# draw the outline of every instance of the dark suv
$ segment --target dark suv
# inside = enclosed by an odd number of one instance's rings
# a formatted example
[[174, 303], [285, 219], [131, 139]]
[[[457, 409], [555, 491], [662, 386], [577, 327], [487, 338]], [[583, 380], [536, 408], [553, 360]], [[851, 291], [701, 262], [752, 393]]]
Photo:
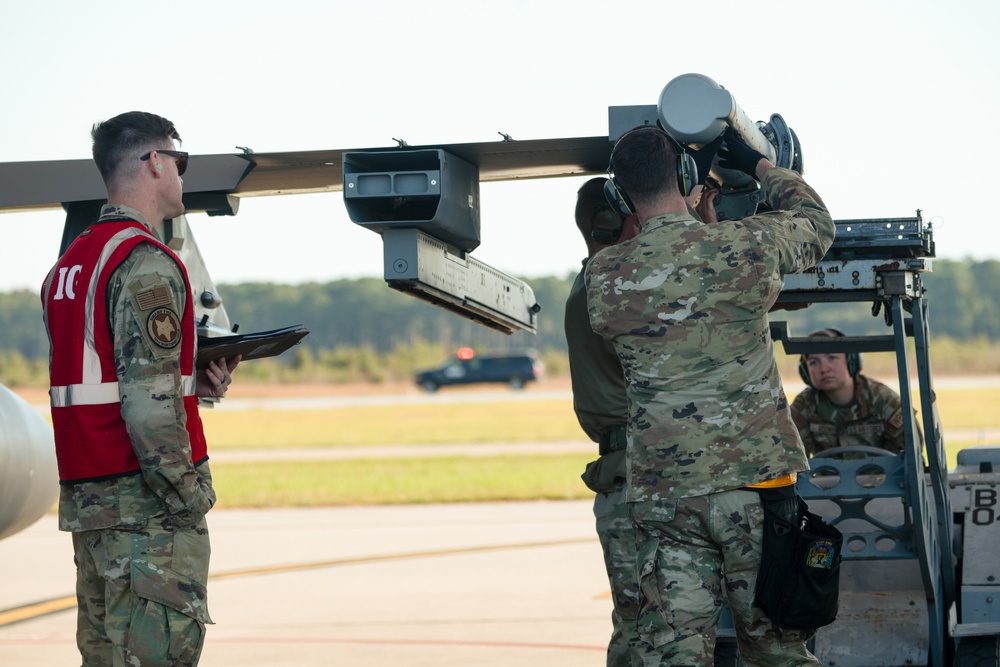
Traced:
[[485, 383], [505, 383], [516, 389], [522, 389], [527, 382], [536, 380], [543, 374], [543, 365], [530, 353], [501, 355], [475, 356], [465, 347], [456, 357], [450, 359], [437, 368], [420, 372], [416, 374], [416, 383], [426, 391], [433, 392], [442, 386], [451, 385]]

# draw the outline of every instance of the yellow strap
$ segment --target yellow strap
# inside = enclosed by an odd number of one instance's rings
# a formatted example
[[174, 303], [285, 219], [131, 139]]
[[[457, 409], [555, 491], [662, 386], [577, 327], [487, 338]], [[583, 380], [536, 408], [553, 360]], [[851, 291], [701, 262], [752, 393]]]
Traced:
[[745, 488], [756, 489], [778, 488], [793, 485], [797, 479], [797, 472], [793, 472], [787, 475], [755, 484], [749, 485]]

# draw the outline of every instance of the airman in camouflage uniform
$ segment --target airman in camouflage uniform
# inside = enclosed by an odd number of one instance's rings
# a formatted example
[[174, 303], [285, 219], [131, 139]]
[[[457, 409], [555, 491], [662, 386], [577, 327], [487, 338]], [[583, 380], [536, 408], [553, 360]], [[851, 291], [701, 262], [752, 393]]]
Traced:
[[[587, 299], [582, 268], [574, 282], [566, 302], [565, 323], [575, 412], [581, 427], [592, 441], [599, 444], [599, 458], [588, 464], [582, 478], [595, 495], [593, 510], [612, 594], [612, 634], [608, 647], [606, 664], [610, 667], [641, 667], [641, 663], [630, 658], [629, 644], [637, 642], [637, 617], [639, 597], [636, 575], [636, 542], [625, 498], [625, 435], [628, 410], [623, 371], [613, 346], [592, 330], [587, 309]], [[626, 220], [610, 207], [603, 193], [605, 178], [593, 178], [579, 189], [576, 210], [576, 223], [588, 246], [588, 258], [607, 245], [634, 237], [637, 229], [632, 219]]]
[[[216, 501], [206, 455], [193, 456], [192, 442], [204, 443], [196, 397], [223, 397], [239, 358], [214, 362], [194, 375], [193, 320], [180, 316], [194, 305], [182, 265], [163, 247], [163, 221], [183, 214], [182, 175], [187, 155], [173, 150], [178, 136], [171, 122], [152, 114], [131, 112], [94, 126], [94, 154], [113, 203], [105, 206], [97, 223], [82, 233], [76, 250], [69, 249], [50, 274], [42, 294], [52, 353], [53, 415], [61, 482], [59, 529], [72, 532], [77, 572], [78, 623], [77, 640], [84, 667], [197, 665], [209, 616], [206, 593], [210, 548], [205, 515]], [[67, 265], [66, 258], [97, 257], [102, 249], [87, 238], [98, 238], [113, 225], [141, 238], [126, 257], [108, 260], [106, 291], [84, 299], [88, 286], [65, 276], [87, 275], [87, 263]], [[104, 357], [95, 357], [81, 384], [62, 386], [57, 365], [73, 358], [58, 352], [84, 342]], [[102, 466], [127, 472], [71, 479], [94, 464], [88, 452], [107, 452], [100, 442], [86, 440], [92, 433], [127, 433], [125, 451], [113, 450]], [[97, 363], [114, 371], [102, 382]], [[65, 323], [87, 321], [87, 332]], [[89, 415], [113, 415], [99, 425]], [[87, 320], [65, 313], [80, 313], [86, 304]], [[88, 463], [66, 452], [75, 447]], [[105, 262], [111, 249], [108, 244], [98, 262]], [[67, 432], [67, 423], [78, 424], [77, 432]], [[92, 284], [103, 284], [98, 270]], [[105, 322], [91, 312], [105, 312]]]
[[818, 195], [796, 173], [775, 167], [733, 133], [727, 133], [724, 164], [758, 178], [771, 211], [740, 220], [705, 224], [690, 216], [677, 185], [677, 154], [672, 141], [659, 129], [647, 126], [626, 133], [615, 146], [612, 158], [616, 187], [643, 224], [639, 236], [599, 252], [586, 268], [588, 303], [593, 330], [612, 341], [625, 370], [629, 408], [626, 494], [637, 535], [641, 597], [639, 625], [643, 665], [711, 665], [724, 594], [734, 615], [740, 653], [745, 663], [759, 665], [819, 664], [806, 649], [803, 633], [777, 630], [753, 603], [762, 539], [760, 493], [747, 487], [788, 486], [808, 465], [776, 368], [767, 315], [782, 288], [784, 274], [802, 271], [819, 261], [833, 241], [834, 223]]
[[[801, 357], [799, 371], [807, 386], [793, 401], [791, 409], [792, 417], [809, 456], [834, 448], [860, 446], [876, 447], [899, 455], [905, 450], [905, 440], [902, 405], [899, 394], [886, 385], [861, 374], [861, 354], [822, 352]], [[824, 329], [810, 334], [809, 338], [842, 338], [842, 333], [835, 329]], [[923, 438], [917, 429], [917, 438]]]

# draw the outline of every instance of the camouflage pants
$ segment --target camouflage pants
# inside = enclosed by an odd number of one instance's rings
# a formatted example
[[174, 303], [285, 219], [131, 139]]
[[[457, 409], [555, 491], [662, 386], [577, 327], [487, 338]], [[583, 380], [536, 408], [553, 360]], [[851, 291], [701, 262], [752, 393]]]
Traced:
[[73, 533], [77, 580], [78, 615], [77, 643], [83, 659], [83, 667], [141, 667], [194, 666], [198, 663], [204, 639], [205, 624], [212, 622], [207, 611], [205, 586], [210, 548], [205, 519], [188, 528], [179, 529], [163, 523], [161, 518], [141, 530], [133, 531], [109, 529]]
[[763, 514], [758, 493], [746, 490], [731, 490], [703, 496], [630, 504], [632, 518], [636, 530], [641, 601], [639, 622], [640, 648], [643, 667], [712, 666], [716, 639], [715, 630], [723, 609], [723, 595], [727, 599], [734, 619], [740, 656], [744, 664], [769, 667], [821, 664], [805, 647], [806, 634], [796, 631], [778, 631], [754, 604], [754, 593], [759, 566], [763, 532], [762, 526]]
[[636, 542], [628, 505], [625, 501], [625, 481], [618, 481], [611, 491], [596, 493], [594, 504], [597, 531], [602, 548], [613, 599], [612, 623], [613, 628], [607, 654], [607, 667], [642, 667], [638, 656], [630, 657], [629, 646], [638, 644], [637, 621], [639, 605], [639, 593], [636, 578]]

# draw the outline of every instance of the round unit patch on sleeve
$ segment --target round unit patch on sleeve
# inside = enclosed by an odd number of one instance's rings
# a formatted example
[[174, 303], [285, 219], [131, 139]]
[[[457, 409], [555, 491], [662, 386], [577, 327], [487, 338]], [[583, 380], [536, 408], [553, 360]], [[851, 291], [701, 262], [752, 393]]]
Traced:
[[166, 308], [157, 308], [148, 315], [146, 327], [151, 340], [162, 348], [169, 349], [176, 347], [181, 340], [181, 325], [178, 317], [173, 310]]

